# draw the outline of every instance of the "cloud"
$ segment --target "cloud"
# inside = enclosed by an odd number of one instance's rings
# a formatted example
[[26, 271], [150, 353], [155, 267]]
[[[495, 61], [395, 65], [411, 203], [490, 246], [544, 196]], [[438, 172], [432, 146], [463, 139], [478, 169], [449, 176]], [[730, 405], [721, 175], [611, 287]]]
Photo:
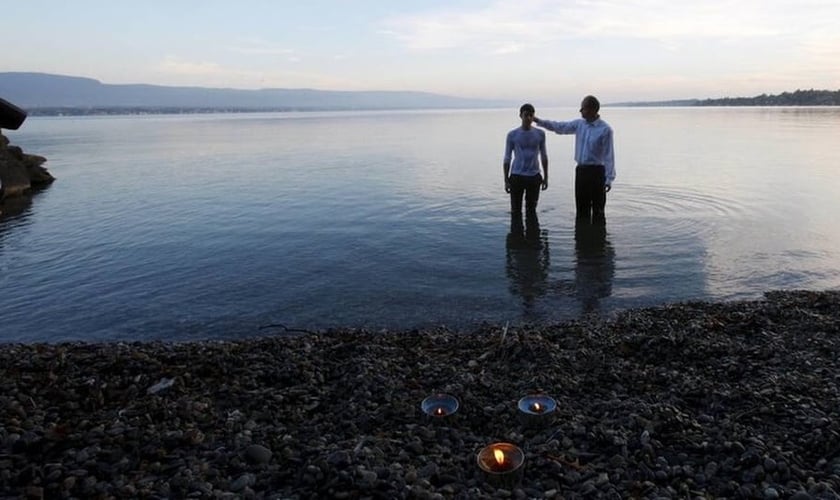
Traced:
[[840, 59], [840, 35], [832, 33], [823, 35], [815, 34], [807, 37], [802, 43], [803, 51], [811, 57], [815, 63], [820, 64], [820, 70], [825, 71], [830, 71], [836, 74], [840, 69], [840, 65], [837, 64]]
[[[468, 47], [483, 47], [489, 52], [494, 52], [516, 41], [518, 46], [529, 45], [520, 42], [529, 35], [532, 26], [527, 21], [528, 16], [520, 13], [519, 9], [510, 10], [511, 6], [507, 3], [497, 3], [490, 7], [476, 11], [452, 9], [444, 9], [429, 13], [387, 19], [382, 33], [391, 35], [408, 48], [414, 50], [431, 50], [452, 49]], [[522, 11], [527, 12], [527, 4], [522, 4]]]
[[169, 84], [180, 85], [187, 85], [237, 87], [245, 88], [258, 86], [265, 78], [265, 73], [261, 71], [249, 70], [226, 66], [213, 62], [184, 60], [175, 56], [168, 55], [151, 71], [160, 75], [161, 79]]
[[416, 71], [410, 76], [417, 86], [461, 95], [526, 96], [540, 95], [570, 100], [592, 88], [614, 100], [703, 97], [723, 95], [752, 95], [789, 90], [804, 86], [831, 88], [840, 79], [840, 45], [834, 20], [840, 19], [840, 3], [835, 0], [711, 0], [692, 4], [667, 0], [530, 0], [526, 2], [495, 1], [472, 7], [456, 6], [432, 9], [417, 7], [411, 12], [382, 19], [380, 32], [408, 52], [416, 66], [426, 63], [426, 72]]
[[185, 76], [211, 76], [229, 73], [230, 71], [223, 68], [218, 63], [208, 62], [185, 61], [173, 56], [166, 56], [162, 62], [158, 66], [158, 71], [171, 74]]
[[188, 85], [241, 88], [312, 88], [342, 90], [366, 89], [366, 83], [352, 79], [325, 73], [317, 69], [305, 68], [292, 70], [292, 65], [297, 68], [294, 57], [290, 58], [284, 67], [265, 69], [264, 65], [257, 69], [249, 69], [210, 62], [184, 60], [175, 56], [168, 55], [148, 73], [159, 74], [158, 80], [167, 85]]
[[[252, 69], [220, 64], [216, 62], [185, 60], [173, 55], [168, 55], [152, 70], [175, 84], [233, 86], [243, 88], [258, 88], [266, 86], [281, 86], [285, 84], [299, 86], [312, 86], [325, 85], [334, 83], [332, 79], [318, 73], [309, 73], [297, 71], [289, 71], [285, 69], [272, 69], [266, 70], [263, 64]], [[298, 65], [302, 60], [291, 50], [285, 51], [271, 51], [267, 50], [259, 53], [282, 55], [287, 65]]]
[[798, 44], [797, 57], [780, 64], [781, 70], [790, 75], [792, 80], [796, 81], [796, 86], [820, 88], [835, 90], [840, 89], [840, 41], [840, 35], [832, 33], [811, 33]]
[[[667, 0], [638, 0], [629, 2], [614, 0], [575, 0], [563, 2], [532, 0], [524, 3], [500, 1], [479, 9], [451, 8], [387, 18], [382, 33], [389, 33], [407, 48], [416, 51], [449, 50], [467, 50], [492, 54], [509, 54], [554, 43], [561, 50], [565, 41], [625, 38], [654, 40], [671, 47], [677, 46], [681, 39], [726, 39], [733, 40], [791, 35], [796, 27], [812, 25], [815, 19], [837, 19], [840, 15], [840, 6], [827, 2], [814, 1], [806, 3], [793, 1], [713, 0], [689, 4]], [[504, 47], [517, 47], [517, 50], [504, 50]]]
[[290, 48], [281, 46], [277, 46], [261, 40], [251, 39], [241, 41], [235, 45], [228, 47], [228, 50], [235, 53], [250, 55], [285, 56], [292, 57], [296, 57], [297, 50]]
[[524, 46], [519, 43], [511, 43], [507, 44], [501, 44], [497, 46], [493, 51], [494, 54], [504, 55], [505, 54], [512, 54], [520, 52], [524, 50]]

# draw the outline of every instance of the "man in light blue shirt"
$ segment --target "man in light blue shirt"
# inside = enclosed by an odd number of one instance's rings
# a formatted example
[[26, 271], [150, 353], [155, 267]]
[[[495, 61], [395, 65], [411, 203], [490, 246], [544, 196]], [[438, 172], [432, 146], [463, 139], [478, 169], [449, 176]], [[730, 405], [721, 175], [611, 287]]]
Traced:
[[[540, 191], [548, 188], [548, 160], [545, 142], [545, 132], [531, 126], [536, 111], [531, 104], [523, 104], [520, 109], [521, 126], [507, 133], [503, 167], [505, 191], [510, 194], [512, 216], [517, 216], [521, 218], [523, 193], [525, 197], [526, 209], [526, 215], [530, 217], [536, 216], [536, 209]], [[540, 168], [542, 163], [542, 173]]]
[[601, 223], [605, 223], [605, 213], [606, 193], [610, 191], [616, 175], [615, 171], [613, 129], [599, 117], [600, 103], [596, 97], [589, 95], [582, 100], [580, 111], [582, 118], [565, 122], [549, 121], [534, 117], [533, 121], [541, 127], [559, 134], [575, 134], [575, 160], [577, 164], [575, 180], [575, 194], [577, 219]]

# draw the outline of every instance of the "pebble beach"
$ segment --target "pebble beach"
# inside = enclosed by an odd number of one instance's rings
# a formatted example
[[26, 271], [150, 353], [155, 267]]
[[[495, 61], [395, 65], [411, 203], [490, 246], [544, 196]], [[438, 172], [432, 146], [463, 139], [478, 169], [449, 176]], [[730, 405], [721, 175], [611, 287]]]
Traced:
[[[762, 300], [718, 303], [696, 302], [625, 311], [610, 319], [590, 318], [554, 325], [525, 326], [487, 325], [468, 331], [437, 329], [392, 332], [340, 329], [307, 333], [275, 325], [254, 338], [233, 341], [32, 344], [0, 344], [0, 498], [376, 498], [764, 498], [840, 498], [840, 292], [768, 292]], [[495, 441], [514, 444], [525, 453], [520, 479], [504, 486], [492, 484], [477, 466], [476, 454]], [[552, 418], [541, 426], [525, 425], [516, 402], [526, 394], [549, 394], [558, 404]], [[458, 398], [459, 411], [444, 418], [427, 417], [419, 408], [424, 397], [442, 392]]]

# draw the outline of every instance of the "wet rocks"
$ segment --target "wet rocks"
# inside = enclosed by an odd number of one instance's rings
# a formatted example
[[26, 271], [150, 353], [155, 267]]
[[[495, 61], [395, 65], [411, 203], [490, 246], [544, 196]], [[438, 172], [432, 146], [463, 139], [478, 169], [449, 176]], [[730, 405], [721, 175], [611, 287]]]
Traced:
[[245, 452], [248, 459], [253, 462], [257, 464], [265, 464], [269, 462], [272, 456], [272, 452], [267, 448], [263, 446], [256, 444], [252, 444], [247, 448]]
[[[273, 337], [224, 342], [0, 345], [0, 493], [5, 496], [40, 498], [145, 497], [252, 498], [482, 498], [673, 497], [836, 498], [840, 489], [840, 383], [835, 362], [840, 348], [840, 292], [773, 292], [761, 301], [719, 304], [691, 303], [628, 311], [611, 321], [587, 320], [559, 325], [510, 329], [490, 326], [469, 333], [438, 330], [387, 333], [340, 329], [297, 337]], [[526, 452], [525, 474], [520, 484], [505, 490], [494, 489], [477, 471], [475, 453], [497, 439], [514, 442]], [[515, 406], [520, 396], [544, 390], [558, 401], [557, 419], [545, 429], [522, 428]], [[462, 407], [451, 419], [430, 420], [418, 410], [421, 399], [438, 390], [459, 396]]]
[[[24, 153], [20, 147], [10, 145], [7, 137], [0, 133], [0, 209], [3, 209], [4, 199], [17, 197], [27, 194], [34, 188], [47, 185], [54, 181], [54, 177], [42, 165], [48, 160], [41, 156]], [[0, 211], [0, 216], [4, 212]]]

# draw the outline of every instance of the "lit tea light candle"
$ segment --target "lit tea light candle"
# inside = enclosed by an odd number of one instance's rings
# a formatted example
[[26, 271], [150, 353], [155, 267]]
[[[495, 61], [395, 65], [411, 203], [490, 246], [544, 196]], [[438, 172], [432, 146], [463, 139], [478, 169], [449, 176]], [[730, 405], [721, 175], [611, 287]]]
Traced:
[[527, 427], [541, 427], [549, 424], [553, 419], [557, 405], [555, 400], [547, 395], [539, 394], [534, 394], [523, 397], [519, 400], [518, 407], [523, 425]]
[[514, 486], [521, 480], [524, 462], [525, 457], [523, 451], [518, 447], [510, 443], [499, 442], [488, 445], [479, 452], [477, 456], [477, 463], [487, 481], [495, 486], [508, 488]]
[[428, 416], [436, 418], [442, 418], [453, 415], [459, 409], [459, 402], [455, 397], [447, 394], [439, 393], [428, 396], [421, 403], [421, 410]]

